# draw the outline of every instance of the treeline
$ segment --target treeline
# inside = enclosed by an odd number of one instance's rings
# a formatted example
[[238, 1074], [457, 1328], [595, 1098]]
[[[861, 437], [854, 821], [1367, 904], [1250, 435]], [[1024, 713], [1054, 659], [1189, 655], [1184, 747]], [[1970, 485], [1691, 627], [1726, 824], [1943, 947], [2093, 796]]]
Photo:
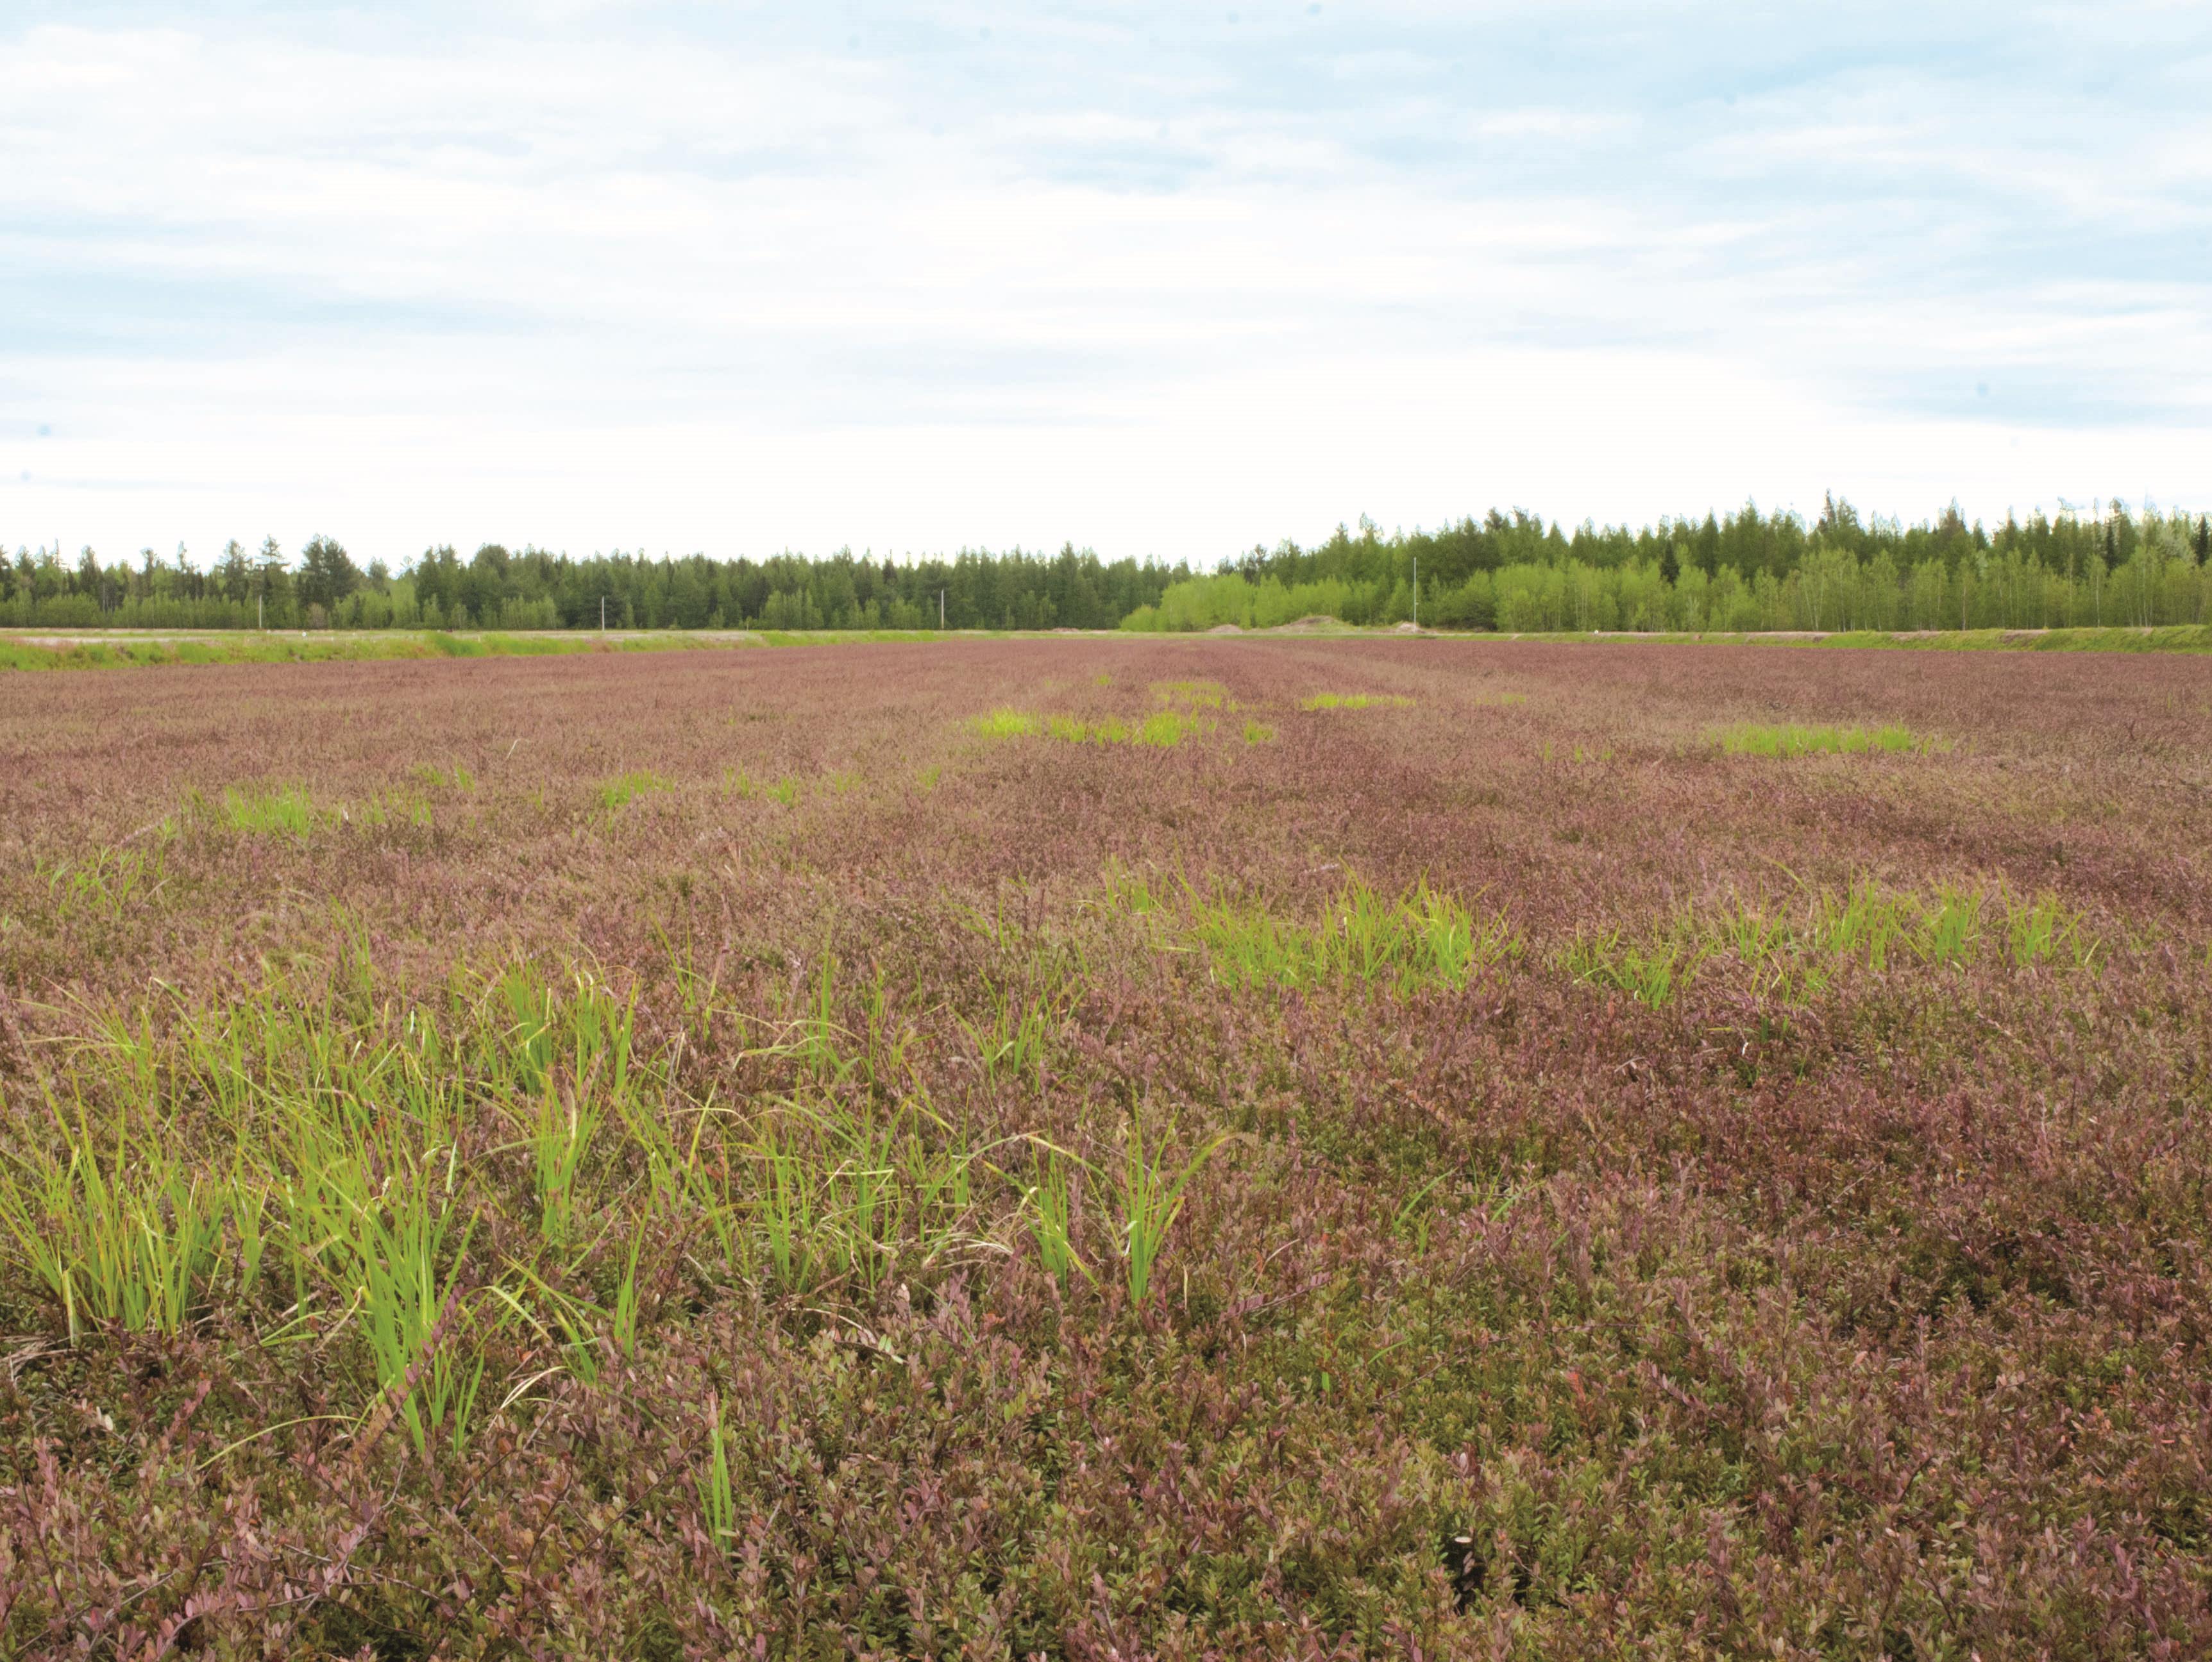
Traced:
[[90, 548], [66, 564], [53, 549], [19, 549], [11, 562], [0, 550], [0, 625], [58, 627], [585, 629], [734, 628], [809, 629], [1111, 628], [1190, 574], [1188, 567], [1126, 559], [1109, 563], [1069, 545], [1054, 555], [965, 550], [955, 556], [904, 563], [841, 553], [821, 561], [787, 555], [767, 560], [651, 557], [619, 552], [580, 560], [536, 549], [483, 545], [465, 560], [450, 547], [432, 548], [396, 575], [380, 561], [362, 569], [335, 539], [311, 538], [294, 565], [272, 537], [252, 553], [234, 541], [204, 571], [181, 546], [170, 559], [146, 549], [135, 561], [103, 565]]
[[1424, 626], [1510, 631], [1936, 629], [2202, 623], [2212, 617], [2212, 518], [2112, 505], [2109, 512], [2008, 517], [1996, 531], [1966, 522], [1954, 506], [1930, 525], [1867, 518], [1831, 496], [1816, 522], [1749, 505], [1729, 518], [1663, 519], [1641, 531], [1585, 523], [1571, 531], [1518, 510], [1426, 532], [1385, 537], [1367, 520], [1313, 548], [1257, 548], [1219, 573], [1170, 585], [1158, 603], [1135, 610], [1121, 627], [1145, 631], [1267, 627], [1320, 613], [1358, 624], [1395, 624], [1415, 616]]
[[757, 628], [1121, 628], [1149, 632], [1268, 627], [1316, 613], [1374, 626], [1418, 618], [1430, 627], [1513, 631], [1886, 629], [2192, 624], [2212, 620], [2212, 518], [2125, 506], [1970, 525], [1954, 506], [1930, 524], [1868, 518], [1831, 497], [1816, 521], [1747, 505], [1731, 516], [1661, 520], [1641, 529], [1549, 522], [1518, 509], [1431, 531], [1385, 537], [1368, 520], [1312, 547], [1258, 548], [1210, 574], [1063, 547], [1056, 555], [963, 551], [953, 558], [901, 562], [842, 552], [825, 559], [653, 558], [620, 552], [586, 558], [488, 543], [464, 560], [452, 547], [433, 548], [395, 574], [379, 561], [362, 569], [335, 539], [313, 537], [291, 561], [272, 537], [252, 552], [234, 541], [204, 570], [184, 550], [104, 566], [88, 548], [71, 564], [53, 548], [0, 554], [0, 625], [64, 627], [580, 629]]

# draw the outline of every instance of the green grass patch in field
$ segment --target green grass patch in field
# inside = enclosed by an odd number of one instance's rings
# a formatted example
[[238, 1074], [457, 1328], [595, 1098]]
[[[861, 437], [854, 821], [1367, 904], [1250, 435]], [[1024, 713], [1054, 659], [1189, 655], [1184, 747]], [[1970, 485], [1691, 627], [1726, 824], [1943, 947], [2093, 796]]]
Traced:
[[1012, 739], [1041, 736], [1064, 743], [1131, 745], [1159, 749], [1174, 748], [1193, 736], [1212, 730], [1210, 719], [1175, 708], [1158, 711], [1133, 725], [1112, 715], [1095, 721], [1066, 715], [1038, 716], [1010, 709], [1001, 709], [969, 720], [970, 730], [990, 738]]
[[627, 772], [603, 784], [599, 789], [598, 798], [601, 808], [611, 813], [623, 810], [641, 797], [673, 789], [672, 780], [652, 771], [640, 769]]
[[1002, 708], [972, 719], [969, 724], [972, 730], [986, 737], [1002, 740], [1034, 736], [1041, 731], [1042, 724], [1036, 715], [1007, 708]]
[[1135, 745], [1163, 749], [1177, 747], [1189, 737], [1204, 730], [1199, 719], [1179, 711], [1169, 710], [1149, 715], [1130, 737], [1129, 742]]
[[356, 816], [362, 823], [376, 828], [404, 822], [423, 828], [434, 824], [434, 811], [430, 801], [425, 797], [404, 792], [378, 792], [362, 804]]
[[1170, 896], [1164, 891], [1164, 885], [1157, 887], [1151, 877], [1126, 867], [1117, 861], [1109, 861], [1105, 876], [1105, 891], [1109, 905], [1139, 918], [1164, 912], [1170, 903]]
[[1595, 936], [1577, 936], [1561, 954], [1561, 964], [1577, 981], [1622, 992], [1649, 1008], [1660, 1009], [1672, 1000], [1696, 963], [1694, 955], [1674, 940], [1641, 944], [1624, 941], [1621, 931], [1616, 930]]
[[[785, 1087], [735, 1126], [669, 1119], [668, 1054], [641, 1052], [634, 993], [618, 994], [587, 968], [555, 974], [528, 961], [455, 980], [428, 1004], [379, 999], [365, 943], [355, 942], [331, 986], [293, 986], [283, 979], [204, 1006], [117, 1013], [72, 1052], [73, 1112], [15, 1126], [0, 1146], [0, 1265], [46, 1299], [70, 1341], [100, 1330], [176, 1334], [215, 1310], [279, 1338], [312, 1320], [323, 1347], [352, 1345], [362, 1362], [360, 1409], [389, 1401], [416, 1445], [467, 1446], [489, 1341], [517, 1326], [587, 1380], [609, 1350], [632, 1355], [642, 1320], [640, 1257], [646, 1219], [675, 1218], [720, 1271], [784, 1292], [860, 1295], [940, 1260], [973, 1235], [972, 1154], [962, 1136], [912, 1101], [845, 1103], [813, 1089], [899, 1077], [911, 1035], [891, 1022], [881, 986], [849, 1011], [826, 955], [781, 1042], [762, 1052], [786, 1068]], [[995, 1076], [1034, 1079], [1068, 992], [1002, 998], [998, 1021], [980, 1027]], [[535, 1237], [536, 1256], [486, 1251], [484, 1221], [496, 1213], [501, 1238]], [[181, 1111], [196, 1127], [189, 1153], [173, 1134]], [[711, 986], [685, 1019], [712, 1020]]]
[[1306, 711], [1350, 710], [1387, 707], [1391, 708], [1412, 707], [1416, 703], [1413, 698], [1400, 695], [1319, 693], [1301, 700], [1300, 708]]
[[[134, 898], [147, 895], [160, 887], [167, 853], [158, 846], [153, 853], [130, 848], [97, 849], [82, 858], [34, 865], [34, 871], [46, 881], [49, 890], [62, 913], [118, 919]], [[160, 840], [164, 842], [173, 834], [173, 822], [163, 822]]]
[[474, 791], [476, 782], [473, 775], [465, 766], [456, 761], [449, 769], [442, 769], [429, 764], [420, 764], [414, 771], [414, 777], [429, 788], [468, 792]]
[[1219, 682], [1204, 680], [1181, 680], [1153, 682], [1151, 688], [1158, 703], [1167, 708], [1177, 708], [1194, 713], [1203, 710], [1221, 710], [1227, 705], [1226, 690]]
[[2016, 969], [2040, 965], [2087, 969], [2103, 950], [2083, 915], [2050, 893], [2025, 896], [1967, 885], [1939, 883], [1922, 894], [1900, 894], [1862, 879], [1841, 892], [1817, 892], [1796, 908], [1735, 907], [1686, 911], [1660, 929], [1638, 938], [1620, 929], [1576, 935], [1557, 955], [1558, 966], [1579, 982], [1624, 992], [1655, 1010], [1672, 1002], [1709, 963], [1734, 963], [1750, 976], [1759, 997], [1784, 1005], [1802, 1004], [1822, 994], [1849, 971], [1882, 974], [1904, 965], [1961, 970], [1995, 954]]
[[1716, 738], [1726, 754], [1786, 758], [1820, 754], [1925, 754], [1946, 747], [1935, 738], [1916, 734], [1903, 725], [1893, 724], [1877, 727], [1742, 723], [1720, 731]]
[[2087, 929], [2083, 914], [2066, 907], [2056, 895], [2045, 894], [2029, 898], [2010, 900], [2004, 908], [2003, 938], [2008, 956], [2015, 965], [2025, 967], [2049, 961], [2086, 967], [2094, 961], [2102, 946]]
[[277, 786], [258, 785], [227, 787], [223, 794], [222, 811], [223, 822], [233, 829], [250, 834], [284, 834], [303, 838], [313, 828], [319, 815], [310, 798], [302, 786], [294, 784]]
[[1047, 737], [1065, 742], [1076, 743], [1115, 743], [1127, 742], [1131, 736], [1130, 729], [1119, 718], [1109, 716], [1091, 723], [1072, 716], [1055, 715], [1045, 719], [1044, 731]]
[[0, 1231], [59, 1308], [72, 1343], [88, 1325], [175, 1335], [180, 1331], [216, 1262], [233, 1198], [222, 1179], [197, 1172], [157, 1136], [131, 1139], [118, 1132], [113, 1148], [101, 1149], [82, 1119], [65, 1127], [66, 1154], [42, 1154], [0, 1185]]
[[[744, 800], [763, 796], [786, 807], [794, 804], [801, 793], [801, 782], [793, 776], [785, 775], [770, 781], [754, 779], [744, 769], [724, 769], [725, 791]], [[860, 782], [858, 774], [837, 775], [831, 782], [833, 790], [854, 789]]]
[[1273, 742], [1277, 736], [1276, 728], [1257, 720], [1248, 719], [1243, 726], [1243, 739], [1248, 745], [1255, 745]]
[[1407, 992], [1425, 986], [1461, 987], [1488, 968], [1520, 955], [1521, 940], [1503, 917], [1477, 914], [1455, 896], [1423, 884], [1394, 899], [1354, 879], [1338, 890], [1317, 920], [1280, 917], [1262, 907], [1227, 898], [1193, 902], [1188, 922], [1189, 934], [1204, 949], [1216, 979], [1238, 987], [1265, 986], [1299, 988], [1328, 983], [1388, 985]]

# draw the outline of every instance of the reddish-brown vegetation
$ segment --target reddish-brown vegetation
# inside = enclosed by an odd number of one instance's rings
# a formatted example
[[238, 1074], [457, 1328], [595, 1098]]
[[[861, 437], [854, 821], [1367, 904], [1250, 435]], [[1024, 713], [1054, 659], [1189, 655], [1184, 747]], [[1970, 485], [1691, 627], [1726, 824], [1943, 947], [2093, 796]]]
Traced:
[[[23, 1655], [1135, 1656], [2198, 1656], [2212, 1649], [2212, 665], [2196, 660], [1383, 640], [1066, 640], [41, 675], [0, 686], [0, 1646]], [[1728, 753], [1716, 735], [1749, 722], [1905, 728], [1911, 748], [1783, 757]]]

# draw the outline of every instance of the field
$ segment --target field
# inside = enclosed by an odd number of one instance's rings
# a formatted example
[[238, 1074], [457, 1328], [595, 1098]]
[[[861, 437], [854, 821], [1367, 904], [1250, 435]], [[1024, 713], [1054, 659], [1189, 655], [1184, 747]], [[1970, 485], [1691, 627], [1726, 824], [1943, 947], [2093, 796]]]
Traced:
[[2212, 663], [2189, 655], [1770, 651], [1740, 646], [1129, 637], [179, 667], [0, 677], [0, 1651], [104, 1656], [1834, 1657], [2188, 1657], [2212, 1653]]

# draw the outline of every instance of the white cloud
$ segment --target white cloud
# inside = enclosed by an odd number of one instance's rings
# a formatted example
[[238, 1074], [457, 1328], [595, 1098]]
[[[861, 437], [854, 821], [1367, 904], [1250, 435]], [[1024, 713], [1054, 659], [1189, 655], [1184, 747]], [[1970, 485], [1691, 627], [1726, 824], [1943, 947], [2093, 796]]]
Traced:
[[[540, 6], [495, 28], [198, 21], [182, 6], [0, 39], [0, 537], [128, 549], [325, 531], [395, 561], [435, 540], [764, 551], [1084, 541], [1104, 551], [1204, 559], [1358, 515], [1410, 525], [1500, 503], [1637, 519], [1742, 500], [1813, 504], [1830, 484], [1878, 508], [1926, 513], [1955, 494], [1977, 513], [2121, 488], [2207, 501], [2208, 349], [2205, 58], [2177, 52], [2116, 94], [2067, 91], [2040, 72], [2102, 65], [2094, 20], [2051, 20], [1996, 74], [1955, 38], [1920, 41], [1907, 9], [1885, 13], [1832, 70], [1816, 35], [1764, 34], [1731, 9], [1333, 9], [1243, 5], [1237, 29], [1127, 7], [1066, 21], [977, 9], [872, 14], [855, 52], [838, 20], [762, 5], [715, 26], [646, 7]], [[2189, 22], [2132, 15], [2138, 37]]]

